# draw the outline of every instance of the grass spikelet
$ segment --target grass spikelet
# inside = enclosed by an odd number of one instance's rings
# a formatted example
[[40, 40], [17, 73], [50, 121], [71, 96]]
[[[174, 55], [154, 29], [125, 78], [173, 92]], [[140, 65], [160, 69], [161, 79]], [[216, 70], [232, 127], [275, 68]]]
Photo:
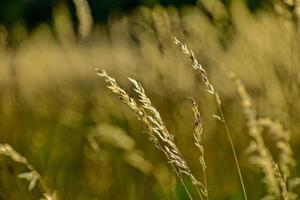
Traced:
[[29, 171], [29, 172], [22, 173], [18, 175], [18, 178], [27, 180], [29, 183], [28, 189], [29, 191], [33, 190], [36, 185], [37, 181], [39, 182], [42, 187], [44, 191], [44, 197], [41, 199], [50, 200], [56, 200], [56, 193], [51, 191], [50, 189], [42, 177], [35, 169], [27, 160], [24, 156], [21, 155], [13, 149], [10, 145], [6, 144], [1, 144], [0, 142], [0, 155], [3, 155], [10, 158], [17, 163], [19, 163], [25, 166], [26, 166]]
[[256, 109], [254, 107], [251, 98], [246, 91], [244, 86], [240, 80], [234, 75], [236, 74], [231, 73], [230, 76], [233, 79], [239, 95], [240, 96], [244, 114], [247, 120], [248, 132], [252, 139], [247, 149], [247, 153], [251, 155], [249, 159], [252, 164], [258, 166], [262, 169], [265, 176], [264, 178], [264, 182], [267, 188], [268, 196], [276, 198], [280, 197], [280, 191], [277, 183], [277, 179], [274, 173], [273, 169], [273, 165], [274, 161], [272, 156], [269, 150], [266, 146], [262, 134], [263, 130], [258, 121]]
[[258, 121], [261, 126], [268, 128], [270, 132], [275, 139], [276, 141], [276, 145], [279, 150], [279, 159], [278, 163], [283, 174], [284, 179], [285, 178], [290, 178], [291, 176], [291, 169], [295, 167], [296, 163], [290, 143], [290, 132], [284, 129], [282, 124], [277, 120], [273, 120], [269, 118], [260, 118]]
[[143, 115], [142, 111], [137, 105], [136, 101], [127, 94], [127, 92], [120, 87], [119, 86], [114, 78], [110, 77], [106, 72], [105, 70], [102, 70], [98, 68], [95, 68], [96, 74], [99, 76], [104, 78], [106, 83], [108, 84], [107, 88], [109, 88], [113, 93], [117, 94], [119, 98], [131, 108], [138, 116], [142, 117]]
[[[108, 85], [107, 87], [112, 91], [119, 96], [121, 100], [127, 104], [135, 113], [140, 120], [146, 125], [148, 134], [155, 147], [162, 151], [173, 168], [188, 194], [190, 199], [193, 199], [184, 182], [182, 176], [185, 175], [190, 178], [192, 184], [196, 186], [199, 191], [199, 187], [202, 188], [204, 187], [202, 183], [198, 181], [192, 173], [187, 163], [181, 154], [174, 140], [174, 136], [169, 133], [162, 120], [159, 113], [154, 106], [153, 107], [149, 98], [148, 98], [142, 85], [135, 80], [130, 78], [129, 80], [134, 84], [135, 88], [135, 92], [137, 92], [139, 96], [139, 101], [143, 104], [139, 107], [135, 100], [132, 98], [120, 87], [118, 85], [114, 78], [110, 77], [105, 71], [98, 68], [95, 69], [99, 76], [103, 77]], [[200, 192], [198, 192], [201, 199], [203, 198]]]
[[198, 103], [192, 98], [191, 99], [192, 104], [192, 108], [194, 115], [194, 130], [193, 134], [195, 142], [195, 144], [198, 149], [200, 153], [199, 161], [201, 165], [202, 169], [203, 179], [204, 183], [203, 184], [204, 188], [201, 191], [206, 199], [208, 200], [208, 188], [206, 174], [206, 169], [207, 167], [205, 161], [205, 151], [202, 143], [203, 127], [203, 126], [199, 109]]
[[[151, 100], [146, 96], [145, 91], [141, 84], [139, 83], [135, 80], [131, 78], [128, 79], [133, 83], [135, 87], [134, 91], [139, 94], [139, 100], [142, 104], [142, 107], [150, 112], [156, 121], [161, 125], [163, 125], [163, 122], [159, 113], [152, 105]], [[152, 119], [151, 121], [153, 121]]]
[[[285, 130], [282, 124], [277, 120], [273, 120], [267, 117], [263, 118], [258, 118], [256, 109], [255, 109], [251, 98], [247, 92], [242, 82], [237, 78], [235, 74], [231, 72], [230, 77], [234, 82], [241, 100], [245, 116], [247, 120], [247, 124], [249, 131], [249, 135], [253, 138], [247, 150], [248, 153], [251, 154], [250, 161], [254, 164], [262, 168], [265, 175], [264, 181], [267, 187], [268, 195], [267, 197], [274, 198], [280, 198], [281, 193], [284, 199], [295, 199], [297, 195], [293, 193], [292, 190], [298, 184], [291, 184], [296, 183], [298, 178], [291, 178], [291, 172], [297, 163], [293, 157], [293, 152], [290, 143], [290, 135], [289, 131]], [[279, 166], [275, 163], [274, 159], [270, 151], [267, 146], [266, 146], [262, 135], [265, 128], [268, 128], [271, 134], [276, 141], [276, 145], [279, 150], [278, 160]], [[286, 183], [291, 183], [288, 192], [287, 188]]]
[[181, 50], [189, 59], [190, 60], [195, 71], [200, 71], [201, 76], [205, 84], [207, 92], [215, 96], [215, 98], [218, 108], [220, 115], [220, 116], [215, 114], [219, 120], [220, 121], [224, 124], [231, 148], [237, 169], [241, 185], [243, 191], [244, 199], [247, 200], [247, 195], [243, 179], [238, 160], [236, 153], [235, 147], [226, 121], [225, 116], [224, 116], [221, 104], [221, 100], [218, 94], [215, 90], [213, 85], [210, 82], [206, 71], [198, 61], [195, 57], [193, 51], [188, 49], [187, 45], [185, 44], [184, 44], [175, 37], [174, 39], [174, 43], [179, 46]]
[[[188, 49], [187, 45], [180, 42], [175, 36], [174, 41], [174, 43], [179, 46], [184, 54], [188, 57], [192, 64], [192, 66], [196, 71], [200, 71], [202, 78], [206, 86], [207, 91], [212, 94], [217, 96], [217, 94], [213, 86], [210, 82], [208, 78], [206, 70], [205, 70], [195, 57], [193, 51]], [[220, 103], [219, 99], [218, 97], [218, 102]]]
[[275, 163], [273, 163], [274, 171], [274, 173], [281, 188], [281, 192], [283, 200], [288, 200], [290, 199], [289, 196], [287, 189], [286, 179], [283, 178], [282, 174], [281, 174], [277, 164]]

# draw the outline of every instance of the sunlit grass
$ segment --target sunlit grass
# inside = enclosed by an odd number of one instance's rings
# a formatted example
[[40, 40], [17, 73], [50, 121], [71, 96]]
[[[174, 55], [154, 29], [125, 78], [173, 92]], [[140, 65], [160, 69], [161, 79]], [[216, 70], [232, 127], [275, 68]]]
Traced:
[[[180, 8], [156, 6], [152, 8], [142, 7], [121, 16], [111, 16], [106, 25], [98, 24], [93, 25], [87, 9], [77, 10], [81, 23], [78, 28], [73, 24], [67, 6], [61, 5], [53, 9], [53, 24], [42, 24], [30, 33], [22, 23], [10, 30], [0, 27], [0, 141], [11, 145], [28, 160], [42, 176], [49, 187], [57, 190], [57, 196], [61, 199], [188, 199], [186, 192], [162, 153], [156, 150], [143, 132], [144, 128], [128, 108], [114, 97], [94, 73], [94, 66], [105, 66], [105, 70], [114, 76], [126, 91], [132, 91], [133, 86], [128, 83], [127, 76], [142, 82], [149, 98], [160, 114], [168, 131], [174, 134], [176, 145], [196, 178], [202, 180], [202, 166], [198, 161], [200, 153], [194, 143], [193, 132], [194, 126], [192, 106], [188, 97], [192, 97], [198, 102], [203, 126], [202, 144], [205, 151], [206, 171], [209, 199], [242, 199], [242, 193], [233, 157], [222, 121], [218, 120], [218, 107], [214, 101], [214, 97], [208, 94], [199, 74], [195, 73], [182, 53], [173, 43], [173, 35], [179, 38], [193, 50], [194, 55], [205, 68], [210, 80], [222, 101], [222, 108], [230, 130], [249, 199], [258, 199], [273, 191], [265, 187], [266, 172], [275, 168], [270, 161], [266, 167], [253, 161], [253, 155], [247, 155], [248, 145], [263, 139], [264, 145], [278, 166], [283, 177], [298, 177], [299, 166], [292, 170], [291, 158], [299, 162], [299, 129], [298, 116], [300, 112], [299, 95], [299, 31], [295, 11], [283, 3], [274, 2], [274, 10], [262, 10], [252, 13], [240, 1], [233, 1], [227, 9], [220, 1], [203, 1], [206, 12], [201, 7], [189, 6]], [[18, 174], [24, 172], [22, 166], [16, 165], [8, 159], [0, 158], [0, 199], [39, 199], [42, 193], [36, 189], [28, 193], [26, 182], [17, 178]], [[246, 111], [241, 88], [247, 91], [256, 114], [254, 118]], [[184, 179], [192, 195], [196, 196], [197, 192], [188, 179]], [[97, 135], [97, 151], [91, 143], [90, 135]], [[230, 69], [241, 82], [232, 81], [228, 75]], [[298, 180], [287, 182], [289, 191]], [[272, 180], [276, 183], [281, 180], [277, 172]], [[124, 138], [114, 144], [114, 136]], [[128, 92], [131, 97], [138, 98], [134, 92]], [[107, 137], [105, 130], [112, 133], [111, 138]], [[282, 184], [276, 186], [278, 190], [283, 191]], [[254, 135], [255, 129], [259, 129], [260, 135]], [[78, 5], [84, 1], [77, 1]]]

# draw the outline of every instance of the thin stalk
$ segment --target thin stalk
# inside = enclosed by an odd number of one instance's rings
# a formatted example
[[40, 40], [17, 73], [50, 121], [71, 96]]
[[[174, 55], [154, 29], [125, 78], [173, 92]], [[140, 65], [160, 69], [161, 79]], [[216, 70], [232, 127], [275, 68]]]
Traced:
[[[172, 164], [171, 164], [175, 172], [184, 188], [190, 199], [190, 200], [194, 200], [187, 187], [182, 177], [176, 169], [174, 165]], [[203, 200], [201, 196], [200, 195], [201, 200]]]
[[[173, 163], [171, 163], [171, 165], [177, 176], [184, 188], [189, 197], [190, 200], [194, 200], [187, 187], [182, 177], [175, 167]], [[165, 156], [169, 156], [168, 155], [165, 151], [162, 150], [163, 149], [159, 143], [157, 144], [159, 149], [161, 149], [162, 151], [165, 155]], [[200, 196], [201, 200], [203, 200], [201, 196], [200, 194]], [[198, 190], [198, 187], [197, 188]]]
[[224, 123], [227, 134], [233, 154], [236, 165], [238, 172], [240, 181], [242, 186], [244, 197], [245, 200], [247, 200], [247, 196], [241, 172], [236, 154], [235, 148], [225, 119], [221, 106], [221, 100], [218, 95], [214, 88], [215, 87], [211, 84], [206, 71], [198, 61], [195, 57], [193, 51], [188, 49], [187, 45], [183, 43], [180, 41], [175, 37], [174, 39], [174, 43], [180, 47], [182, 52], [186, 55], [192, 64], [192, 68], [193, 67], [195, 71], [199, 71], [201, 75], [202, 79], [205, 84], [207, 92], [215, 96], [219, 111], [221, 115], [221, 121]]
[[[202, 200], [204, 200], [202, 196], [201, 192], [197, 186], [197, 192], [201, 199]], [[207, 199], [207, 198], [206, 197], [206, 199]]]
[[[38, 180], [40, 183], [42, 188], [47, 194], [51, 194], [51, 190], [47, 184], [46, 183], [44, 179], [40, 174]], [[27, 168], [31, 171], [36, 171], [34, 167], [29, 163], [27, 162], [26, 164]]]
[[[243, 193], [245, 200], [249, 199], [247, 197], [246, 189], [245, 188], [243, 179], [239, 164], [237, 157], [235, 148], [230, 132], [225, 118], [223, 112], [221, 105], [218, 103], [217, 103], [219, 111], [221, 115], [222, 120], [224, 124], [226, 131], [230, 144], [233, 154], [234, 158], [238, 173], [240, 181], [242, 187]], [[218, 98], [217, 95], [216, 97]]]
[[206, 194], [206, 199], [208, 200], [209, 198], [208, 192], [207, 187], [208, 189], [207, 179], [205, 174], [205, 170], [203, 170], [203, 174], [204, 184], [206, 191], [205, 190]]

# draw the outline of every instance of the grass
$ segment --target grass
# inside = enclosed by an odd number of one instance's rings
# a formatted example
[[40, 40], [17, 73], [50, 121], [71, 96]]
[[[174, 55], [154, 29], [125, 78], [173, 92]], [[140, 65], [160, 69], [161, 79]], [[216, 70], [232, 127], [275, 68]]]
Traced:
[[18, 175], [18, 178], [27, 180], [29, 183], [28, 189], [29, 191], [33, 190], [38, 180], [38, 182], [39, 182], [44, 193], [43, 192], [43, 197], [40, 199], [47, 200], [56, 200], [56, 195], [54, 191], [52, 194], [51, 190], [43, 178], [27, 160], [27, 159], [14, 150], [10, 145], [6, 144], [0, 144], [0, 155], [2, 155], [6, 156], [10, 158], [17, 163], [24, 165], [29, 171], [29, 172], [22, 173]]
[[[39, 176], [25, 172], [21, 177], [35, 181], [39, 187], [35, 187], [29, 193], [27, 182], [16, 177], [24, 172], [24, 167], [2, 157], [0, 164], [0, 199], [38, 199], [46, 193], [51, 196], [55, 189], [58, 199], [202, 199], [242, 199], [244, 195], [236, 165], [237, 160], [248, 199], [259, 199], [264, 197], [276, 199], [296, 199], [299, 169], [296, 164], [299, 160], [299, 130], [298, 115], [300, 111], [299, 96], [299, 53], [298, 28], [294, 7], [275, 1], [270, 2], [273, 6], [268, 10], [262, 10], [252, 13], [239, 1], [234, 1], [226, 8], [221, 1], [203, 1], [201, 5], [178, 8], [157, 6], [152, 8], [141, 7], [123, 16], [112, 16], [106, 25], [94, 24], [85, 1], [76, 1], [79, 26], [75, 27], [66, 6], [60, 4], [53, 12], [53, 23], [41, 25], [30, 33], [22, 23], [9, 30], [4, 27], [0, 28], [0, 128], [1, 154], [6, 154], [3, 150], [4, 144], [9, 144], [27, 160]], [[88, 66], [106, 66], [105, 70], [117, 78], [113, 79], [102, 71], [98, 72], [132, 111], [115, 99], [95, 76], [93, 69]], [[193, 71], [184, 56], [173, 43], [170, 35], [175, 35], [187, 44], [193, 51], [190, 58], [195, 65], [199, 74]], [[50, 190], [46, 192], [36, 178], [41, 178]], [[234, 145], [235, 157], [228, 141], [228, 132]], [[205, 72], [199, 66], [200, 61], [205, 67]], [[187, 97], [193, 97], [191, 106]]]
[[[267, 188], [267, 195], [263, 198], [268, 199], [278, 199], [282, 196], [283, 199], [294, 199], [298, 196], [292, 192], [292, 187], [288, 192], [287, 186], [290, 176], [291, 169], [295, 166], [295, 162], [289, 141], [289, 133], [283, 130], [282, 126], [278, 121], [274, 121], [269, 118], [257, 118], [257, 112], [254, 107], [251, 99], [242, 83], [233, 72], [228, 72], [235, 83], [238, 92], [242, 100], [242, 104], [247, 121], [249, 134], [252, 138], [250, 145], [247, 152], [253, 154], [249, 159], [253, 164], [261, 168], [265, 176], [264, 181]], [[139, 101], [142, 105], [138, 105], [136, 100], [130, 97], [118, 84], [115, 79], [108, 75], [105, 70], [96, 68], [97, 73], [100, 77], [104, 77], [109, 89], [114, 93], [133, 110], [137, 117], [144, 123], [148, 130], [148, 134], [155, 147], [162, 151], [171, 165], [191, 200], [194, 199], [191, 194], [184, 181], [181, 175], [186, 175], [190, 178], [192, 183], [197, 187], [198, 194], [200, 199], [208, 199], [208, 189], [206, 176], [205, 172], [206, 168], [204, 157], [204, 149], [201, 143], [201, 137], [203, 129], [198, 105], [192, 98], [195, 123], [194, 139], [197, 140], [195, 144], [200, 151], [200, 162], [202, 169], [204, 180], [204, 184], [196, 179], [183, 157], [174, 141], [174, 136], [169, 133], [162, 120], [158, 111], [152, 105], [150, 100], [147, 96], [144, 89], [140, 83], [133, 79], [129, 78], [135, 87], [134, 91], [139, 95]], [[194, 69], [199, 70], [204, 83], [209, 94], [214, 95], [221, 116], [214, 114], [215, 117], [223, 123], [230, 143], [237, 169], [243, 193], [245, 199], [248, 199], [234, 144], [226, 121], [222, 110], [220, 97], [208, 79], [206, 70], [199, 63], [195, 57], [193, 51], [189, 50], [185, 45], [175, 38], [174, 42], [180, 47], [182, 51], [190, 60]], [[277, 146], [279, 149], [279, 161], [281, 164], [281, 169], [277, 165], [269, 149], [265, 144], [262, 134], [264, 126], [269, 127], [275, 134], [278, 141]], [[281, 172], [284, 172], [284, 179]]]
[[186, 54], [192, 63], [193, 68], [197, 71], [200, 71], [201, 76], [206, 86], [207, 92], [213, 95], [214, 95], [219, 111], [220, 115], [214, 114], [220, 121], [224, 123], [224, 125], [230, 144], [233, 154], [237, 169], [239, 177], [243, 192], [244, 198], [247, 200], [247, 195], [243, 179], [238, 160], [236, 153], [235, 146], [233, 142], [231, 134], [228, 128], [228, 126], [225, 118], [223, 112], [221, 105], [221, 100], [218, 94], [215, 90], [213, 86], [210, 82], [207, 76], [207, 72], [197, 60], [194, 55], [193, 51], [189, 50], [186, 45], [182, 43], [176, 38], [175, 37], [174, 42], [174, 43], [179, 46], [184, 54]]

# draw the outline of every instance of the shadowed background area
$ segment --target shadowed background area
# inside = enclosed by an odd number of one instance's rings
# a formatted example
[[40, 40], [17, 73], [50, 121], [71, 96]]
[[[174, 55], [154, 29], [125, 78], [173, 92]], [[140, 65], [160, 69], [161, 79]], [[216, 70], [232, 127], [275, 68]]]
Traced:
[[[191, 1], [144, 0], [128, 1], [90, 0], [64, 1], [54, 0], [0, 1], [0, 143], [7, 143], [28, 159], [53, 190], [57, 191], [58, 199], [150, 199], [189, 199], [183, 187], [177, 179], [162, 153], [157, 150], [144, 132], [145, 128], [128, 107], [106, 88], [104, 80], [95, 75], [94, 66], [101, 66], [133, 97], [137, 97], [127, 77], [135, 78], [142, 83], [148, 96], [161, 114], [166, 126], [175, 137], [176, 142], [184, 157], [197, 177], [202, 177], [198, 151], [193, 140], [193, 112], [189, 97], [193, 97], [198, 101], [204, 127], [203, 136], [210, 199], [222, 200], [229, 199], [242, 199], [242, 193], [232, 154], [223, 124], [212, 116], [219, 113], [214, 98], [207, 93], [200, 75], [193, 70], [187, 58], [173, 42], [173, 35], [186, 43], [207, 71], [209, 77], [221, 97], [225, 116], [235, 144], [249, 199], [260, 199], [268, 193], [263, 181], [264, 172], [252, 162], [246, 151], [252, 140], [248, 133], [248, 122], [243, 113], [243, 107], [235, 85], [227, 75], [230, 69], [241, 79], [253, 101], [259, 117], [268, 117], [281, 122], [289, 137], [295, 160], [299, 162], [300, 129], [298, 121], [300, 117], [299, 30], [300, 8], [292, 1], [269, 0], [265, 1], [213, 0]], [[27, 181], [18, 178], [18, 174], [26, 172], [26, 168], [0, 156], [0, 199], [40, 199], [42, 192], [40, 186], [29, 192]], [[276, 162], [280, 160], [274, 137], [265, 129], [263, 137]], [[292, 177], [299, 177], [300, 169], [297, 164], [292, 170]], [[186, 183], [194, 195], [193, 187], [187, 178]]]
[[[25, 21], [27, 25], [31, 28], [37, 25], [42, 22], [51, 22], [53, 8], [59, 4], [64, 4], [68, 5], [73, 15], [75, 8], [72, 0], [13, 0], [11, 1], [0, 1], [0, 22], [5, 25], [10, 27], [18, 21]], [[108, 16], [114, 13], [124, 13], [128, 12], [138, 6], [142, 5], [152, 7], [159, 4], [166, 6], [174, 6], [178, 7], [186, 5], [195, 5], [197, 1], [195, 0], [100, 0], [88, 0], [91, 10], [92, 15], [94, 20], [102, 22], [107, 20]], [[264, 9], [273, 5], [271, 0], [262, 1], [256, 0], [245, 0], [244, 2], [252, 11], [263, 8]], [[230, 4], [232, 0], [222, 0], [222, 2], [226, 7]], [[74, 17], [73, 20], [77, 20]]]

